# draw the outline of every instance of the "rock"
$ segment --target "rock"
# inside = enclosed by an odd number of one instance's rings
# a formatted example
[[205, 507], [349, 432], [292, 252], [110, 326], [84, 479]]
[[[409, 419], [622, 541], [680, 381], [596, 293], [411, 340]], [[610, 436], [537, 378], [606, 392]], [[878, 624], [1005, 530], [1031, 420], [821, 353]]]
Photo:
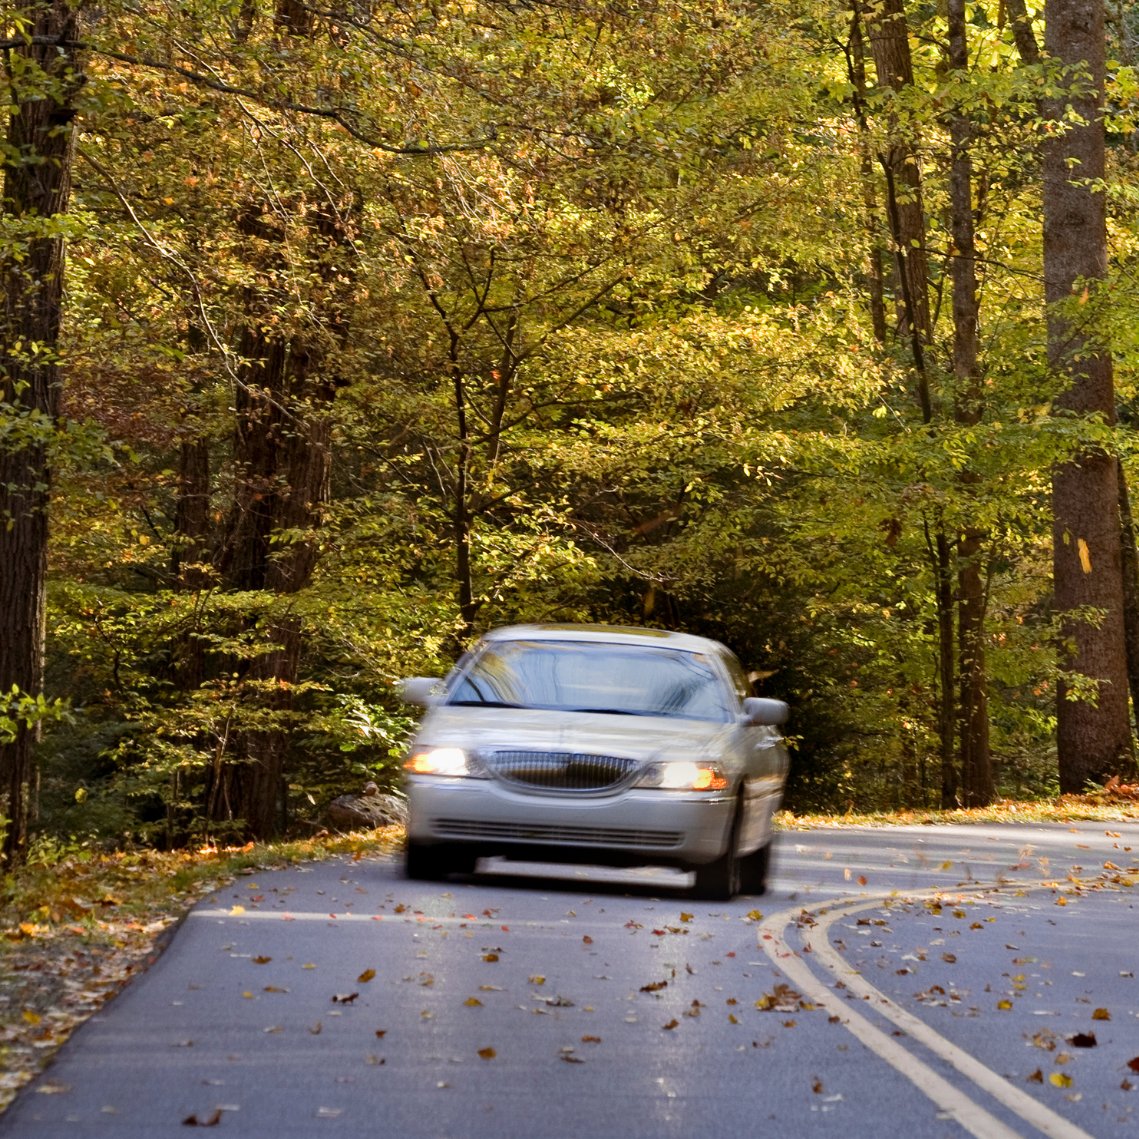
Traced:
[[406, 821], [406, 803], [402, 795], [395, 793], [382, 793], [374, 782], [368, 782], [360, 795], [346, 794], [337, 797], [328, 806], [325, 813], [328, 825], [340, 830], [373, 829], [379, 827], [401, 824]]

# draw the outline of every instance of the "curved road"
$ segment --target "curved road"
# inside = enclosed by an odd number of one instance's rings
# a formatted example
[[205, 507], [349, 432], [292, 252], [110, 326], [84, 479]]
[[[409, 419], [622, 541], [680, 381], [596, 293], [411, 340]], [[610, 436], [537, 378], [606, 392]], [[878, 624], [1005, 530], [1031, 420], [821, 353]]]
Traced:
[[1079, 1139], [1135, 1132], [1139, 1102], [1139, 954], [1135, 947], [1139, 823], [819, 830], [781, 834], [770, 893], [717, 906], [686, 899], [684, 877], [667, 871], [623, 872], [484, 863], [478, 877], [436, 885], [404, 881], [398, 863], [386, 860], [336, 861], [240, 878], [192, 910], [157, 963], [75, 1035], [53, 1064], [0, 1118], [0, 1137], [186, 1137], [187, 1127], [212, 1126], [221, 1134], [275, 1139], [371, 1136], [549, 1139], [725, 1136], [846, 1136], [854, 1129], [910, 1136]]

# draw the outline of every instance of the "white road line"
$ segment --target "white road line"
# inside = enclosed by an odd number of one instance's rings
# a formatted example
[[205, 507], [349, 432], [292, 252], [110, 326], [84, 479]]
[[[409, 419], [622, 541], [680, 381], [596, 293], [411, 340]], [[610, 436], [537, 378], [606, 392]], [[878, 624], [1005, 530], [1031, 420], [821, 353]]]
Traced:
[[[826, 934], [830, 926], [842, 917], [901, 898], [894, 893], [865, 900], [836, 900], [828, 911], [816, 917], [815, 934], [822, 939], [809, 941], [811, 955], [844, 984], [846, 991], [868, 999], [864, 1003], [947, 1063], [1037, 1131], [1051, 1139], [1089, 1139], [1093, 1137], [1006, 1080], [910, 1014], [869, 983], [833, 949]], [[788, 926], [797, 921], [803, 911], [800, 907], [770, 916], [759, 926], [759, 944], [780, 971], [816, 1003], [833, 1010], [849, 1031], [913, 1083], [938, 1106], [978, 1139], [1007, 1139], [1020, 1136], [988, 1112], [858, 1012], [836, 999], [834, 993], [785, 942], [782, 935]], [[907, 898], [976, 892], [991, 886], [962, 891], [938, 889], [906, 893]]]

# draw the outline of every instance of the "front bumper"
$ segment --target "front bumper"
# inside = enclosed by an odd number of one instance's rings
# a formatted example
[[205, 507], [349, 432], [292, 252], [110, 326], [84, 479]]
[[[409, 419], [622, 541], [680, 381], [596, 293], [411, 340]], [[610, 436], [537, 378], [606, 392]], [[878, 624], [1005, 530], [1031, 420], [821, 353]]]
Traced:
[[525, 793], [506, 788], [493, 780], [412, 776], [406, 781], [409, 809], [408, 838], [413, 842], [424, 845], [460, 843], [478, 848], [481, 854], [544, 860], [619, 865], [652, 864], [686, 866], [709, 863], [722, 855], [727, 847], [736, 800], [730, 795], [629, 788], [613, 796], [584, 796]]

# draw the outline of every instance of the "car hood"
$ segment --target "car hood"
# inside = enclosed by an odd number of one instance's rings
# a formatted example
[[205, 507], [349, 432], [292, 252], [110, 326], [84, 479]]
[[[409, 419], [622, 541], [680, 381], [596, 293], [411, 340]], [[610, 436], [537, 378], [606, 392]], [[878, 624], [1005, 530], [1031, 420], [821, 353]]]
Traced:
[[702, 758], [714, 754], [723, 758], [735, 729], [733, 724], [666, 717], [573, 712], [530, 709], [437, 706], [429, 711], [416, 737], [417, 745], [458, 746], [470, 750], [509, 749], [513, 750], [566, 751], [589, 754], [625, 756], [636, 759]]

